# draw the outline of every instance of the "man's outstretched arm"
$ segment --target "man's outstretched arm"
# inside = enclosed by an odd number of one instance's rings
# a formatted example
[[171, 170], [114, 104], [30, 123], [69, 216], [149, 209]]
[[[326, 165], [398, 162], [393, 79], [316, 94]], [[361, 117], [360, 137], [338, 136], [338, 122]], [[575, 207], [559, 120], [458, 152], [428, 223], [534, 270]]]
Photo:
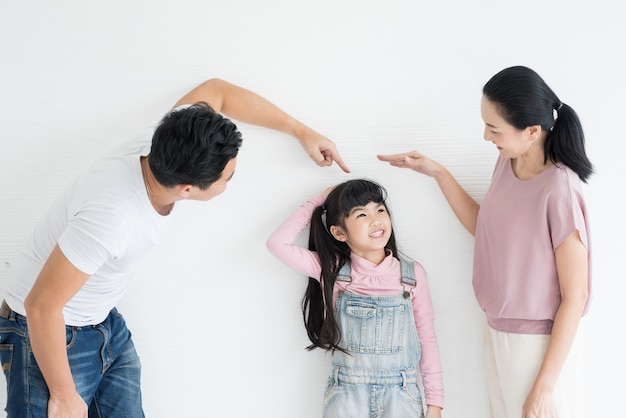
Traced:
[[210, 79], [197, 86], [178, 100], [174, 107], [186, 104], [193, 104], [199, 102], [207, 102], [216, 112], [221, 113], [230, 118], [246, 123], [264, 127], [286, 133], [296, 138], [313, 161], [320, 166], [331, 166], [334, 160], [345, 173], [350, 171], [343, 161], [336, 147], [334, 142], [297, 120], [266, 99], [251, 91], [220, 79]]

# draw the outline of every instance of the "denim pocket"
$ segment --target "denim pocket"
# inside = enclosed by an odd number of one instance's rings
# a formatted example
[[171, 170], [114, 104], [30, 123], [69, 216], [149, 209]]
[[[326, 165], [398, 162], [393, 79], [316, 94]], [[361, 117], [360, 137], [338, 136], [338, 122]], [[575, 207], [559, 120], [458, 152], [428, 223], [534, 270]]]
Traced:
[[11, 374], [11, 370], [13, 362], [13, 358], [14, 346], [13, 344], [0, 344], [0, 363], [7, 382], [7, 386], [11, 387], [10, 386]]
[[348, 314], [353, 317], [359, 318], [363, 318], [365, 319], [373, 317], [376, 313], [376, 309], [377, 309], [376, 305], [355, 301], [348, 301], [347, 304], [346, 310]]
[[378, 354], [392, 354], [402, 351], [402, 344], [404, 333], [405, 309], [404, 305], [397, 305], [393, 306], [379, 305], [362, 300], [346, 300], [346, 315], [342, 319], [342, 327], [345, 331], [347, 349], [354, 352]]
[[26, 319], [22, 317], [20, 318], [8, 319], [0, 318], [0, 363], [7, 382], [8, 387], [10, 384], [11, 371], [13, 367], [13, 356], [17, 346], [18, 351], [24, 344], [25, 337], [27, 333], [26, 328]]
[[337, 385], [335, 378], [331, 376], [331, 377], [328, 378], [326, 387], [324, 393], [324, 400], [327, 401], [331, 398], [336, 389]]
[[66, 349], [69, 349], [68, 350], [75, 344], [77, 336], [77, 327], [71, 326], [66, 326]]
[[403, 394], [412, 402], [420, 405], [422, 404], [421, 395], [419, 388], [416, 384], [408, 384], [410, 385], [403, 386], [402, 389]]

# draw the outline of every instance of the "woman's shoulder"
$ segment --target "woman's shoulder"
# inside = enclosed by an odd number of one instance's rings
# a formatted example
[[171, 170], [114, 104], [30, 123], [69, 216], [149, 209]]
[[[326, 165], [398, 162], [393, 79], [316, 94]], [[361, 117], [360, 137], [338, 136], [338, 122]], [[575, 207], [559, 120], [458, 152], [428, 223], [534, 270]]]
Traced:
[[578, 175], [571, 169], [567, 166], [561, 163], [555, 163], [548, 180], [547, 186], [552, 194], [560, 194], [569, 196], [573, 193], [578, 194], [582, 194], [582, 182]]

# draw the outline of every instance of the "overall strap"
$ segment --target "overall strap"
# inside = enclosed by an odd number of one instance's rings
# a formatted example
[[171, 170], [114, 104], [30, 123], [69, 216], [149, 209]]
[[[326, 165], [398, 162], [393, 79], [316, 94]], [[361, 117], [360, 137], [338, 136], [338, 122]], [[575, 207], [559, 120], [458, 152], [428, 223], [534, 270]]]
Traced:
[[337, 276], [336, 281], [347, 282], [351, 282], [351, 269], [350, 262], [349, 260], [345, 262], [345, 263], [341, 268]]
[[403, 284], [414, 287], [416, 284], [414, 277], [414, 266], [413, 262], [404, 259], [400, 259], [401, 268], [402, 282]]

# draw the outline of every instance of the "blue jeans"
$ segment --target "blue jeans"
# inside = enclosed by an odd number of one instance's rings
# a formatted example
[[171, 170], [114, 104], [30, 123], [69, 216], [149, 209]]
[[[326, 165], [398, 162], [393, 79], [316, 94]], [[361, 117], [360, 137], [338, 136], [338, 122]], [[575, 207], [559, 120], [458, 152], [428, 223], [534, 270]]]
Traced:
[[[89, 418], [143, 418], [140, 384], [140, 361], [123, 317], [114, 308], [105, 320], [97, 325], [77, 327], [73, 326], [66, 326], [66, 338], [68, 358], [76, 389], [89, 407]], [[0, 317], [0, 359], [7, 382], [7, 418], [31, 418], [46, 417], [49, 397], [48, 388], [37, 364], [30, 346], [26, 317], [11, 311], [7, 318]]]

